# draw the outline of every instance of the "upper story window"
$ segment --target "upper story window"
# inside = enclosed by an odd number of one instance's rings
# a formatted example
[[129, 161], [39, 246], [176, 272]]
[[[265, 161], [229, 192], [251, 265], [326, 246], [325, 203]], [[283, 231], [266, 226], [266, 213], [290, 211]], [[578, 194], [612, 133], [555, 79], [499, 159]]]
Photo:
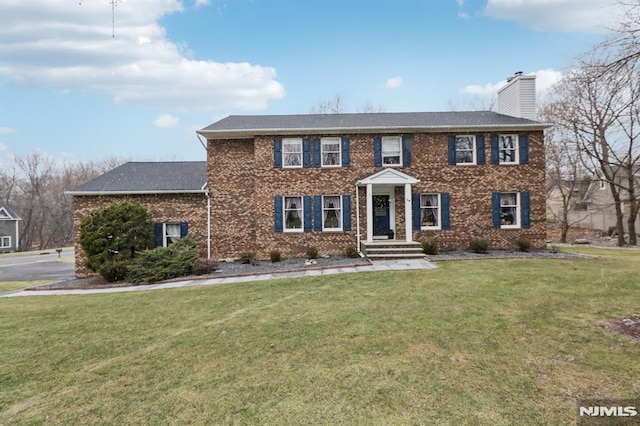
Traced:
[[520, 193], [500, 193], [500, 228], [520, 228]]
[[455, 137], [455, 156], [456, 164], [476, 164], [476, 141], [475, 136], [471, 135], [461, 135]]
[[284, 232], [303, 232], [303, 197], [299, 196], [284, 196]]
[[339, 167], [342, 165], [341, 152], [341, 146], [342, 142], [340, 137], [327, 137], [321, 139], [321, 167]]
[[303, 166], [302, 142], [302, 138], [286, 138], [282, 140], [282, 167], [297, 168]]
[[516, 164], [519, 162], [518, 155], [519, 150], [518, 135], [514, 134], [509, 134], [507, 135], [499, 135], [498, 145], [499, 159], [499, 164]]
[[382, 161], [383, 165], [402, 165], [402, 141], [400, 136], [387, 136], [382, 138]]
[[420, 197], [421, 225], [421, 229], [440, 229], [440, 194], [421, 194]]

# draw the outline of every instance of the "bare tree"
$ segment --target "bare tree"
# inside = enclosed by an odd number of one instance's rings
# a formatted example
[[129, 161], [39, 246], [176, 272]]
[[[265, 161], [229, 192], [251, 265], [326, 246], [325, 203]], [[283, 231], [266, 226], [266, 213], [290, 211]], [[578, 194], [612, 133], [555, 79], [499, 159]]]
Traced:
[[309, 112], [312, 114], [335, 114], [344, 113], [344, 104], [341, 93], [336, 93], [333, 98], [333, 99], [325, 101], [319, 101], [318, 104], [310, 108]]
[[640, 58], [640, 0], [618, 0], [618, 4], [623, 12], [623, 17], [611, 30], [611, 35], [604, 40], [597, 48], [614, 53], [614, 55], [606, 65], [607, 70], [614, 71], [622, 67], [627, 67], [631, 64], [636, 64]]
[[[559, 201], [559, 209], [551, 212], [560, 225], [561, 233], [560, 242], [566, 243], [569, 229], [582, 219], [572, 220], [570, 213], [580, 201], [585, 191], [585, 180], [588, 176], [588, 172], [582, 164], [579, 147], [571, 137], [571, 133], [559, 125], [545, 131], [546, 173], [546, 188], [548, 205], [553, 205], [555, 201]], [[558, 115], [558, 108], [562, 108], [562, 104], [556, 103], [550, 103], [542, 106], [538, 113], [541, 120], [552, 124]]]
[[381, 113], [386, 112], [386, 107], [383, 105], [375, 105], [369, 101], [366, 101], [366, 102], [358, 107], [357, 112], [362, 113]]

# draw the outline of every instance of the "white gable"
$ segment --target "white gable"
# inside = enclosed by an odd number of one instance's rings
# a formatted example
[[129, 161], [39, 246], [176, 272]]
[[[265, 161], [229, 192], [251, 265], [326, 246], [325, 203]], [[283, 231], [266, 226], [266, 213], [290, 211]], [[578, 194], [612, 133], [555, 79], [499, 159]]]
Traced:
[[0, 207], [0, 219], [12, 219], [11, 215], [10, 215], [4, 207]]
[[416, 178], [412, 177], [393, 168], [386, 168], [358, 181], [358, 185], [365, 185], [369, 184], [378, 185], [394, 185], [415, 184], [419, 182]]

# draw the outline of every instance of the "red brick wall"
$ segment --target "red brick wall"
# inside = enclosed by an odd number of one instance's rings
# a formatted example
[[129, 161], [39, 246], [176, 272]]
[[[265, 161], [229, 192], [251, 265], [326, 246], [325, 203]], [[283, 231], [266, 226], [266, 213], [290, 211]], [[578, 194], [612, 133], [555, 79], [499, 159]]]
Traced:
[[[267, 258], [270, 250], [280, 250], [285, 257], [303, 257], [308, 246], [316, 246], [321, 254], [342, 254], [347, 245], [356, 245], [356, 213], [355, 182], [382, 169], [374, 166], [373, 135], [353, 134], [350, 138], [350, 167], [341, 168], [323, 168], [277, 169], [273, 167], [273, 137], [257, 137], [252, 140], [209, 140], [209, 165], [208, 180], [214, 202], [212, 218], [213, 250], [216, 257], [236, 256], [247, 250], [255, 251], [260, 258]], [[546, 238], [544, 181], [545, 173], [543, 135], [541, 131], [529, 132], [529, 165], [501, 165], [451, 166], [447, 164], [447, 133], [414, 134], [411, 166], [397, 169], [416, 178], [421, 182], [413, 186], [412, 192], [449, 192], [451, 197], [451, 229], [439, 231], [413, 231], [413, 239], [419, 241], [437, 235], [443, 249], [466, 249], [471, 239], [480, 238], [489, 240], [493, 248], [512, 248], [517, 239], [528, 239], [536, 247], [544, 247]], [[278, 233], [274, 230], [274, 195], [337, 195], [350, 194], [352, 198], [352, 231], [333, 233], [326, 232]], [[514, 192], [529, 191], [531, 199], [531, 227], [527, 229], [504, 230], [492, 228], [491, 195], [493, 191]], [[398, 238], [404, 238], [404, 188], [396, 188], [396, 228]], [[366, 215], [365, 188], [360, 188], [360, 221], [362, 240], [366, 238]], [[490, 144], [486, 143], [486, 159], [490, 163]], [[486, 133], [485, 140], [490, 141], [490, 134]]]

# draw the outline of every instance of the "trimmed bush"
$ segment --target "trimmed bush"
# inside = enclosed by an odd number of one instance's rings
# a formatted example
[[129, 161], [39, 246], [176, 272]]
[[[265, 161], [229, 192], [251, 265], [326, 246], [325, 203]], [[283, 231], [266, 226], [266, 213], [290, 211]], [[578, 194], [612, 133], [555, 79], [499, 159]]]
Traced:
[[347, 257], [352, 258], [358, 258], [359, 256], [359, 254], [357, 248], [353, 245], [348, 245], [345, 250], [345, 253]]
[[439, 252], [439, 248], [437, 240], [433, 239], [429, 239], [422, 242], [422, 248], [424, 253], [428, 255], [437, 255]]
[[528, 240], [522, 239], [520, 239], [516, 241], [516, 246], [518, 251], [523, 252], [529, 252], [532, 248], [532, 243]]
[[198, 258], [194, 263], [192, 269], [192, 273], [195, 275], [205, 275], [210, 274], [216, 271], [218, 266], [218, 263], [212, 259], [202, 258]]
[[191, 274], [194, 264], [198, 258], [198, 252], [195, 244], [190, 239], [185, 238], [167, 247], [159, 247], [155, 249], [145, 251], [140, 253], [129, 263], [127, 276], [127, 280], [133, 283], [149, 282], [150, 283], [174, 278]]
[[306, 251], [306, 252], [308, 259], [317, 259], [318, 255], [318, 251], [317, 247], [313, 246], [309, 246]]
[[246, 252], [245, 252], [240, 255], [240, 260], [242, 264], [247, 264], [256, 265], [257, 261], [255, 252], [250, 251]]
[[108, 282], [114, 282], [123, 281], [127, 277], [128, 273], [128, 269], [129, 261], [121, 260], [111, 260], [102, 263], [98, 267], [96, 271]]
[[470, 241], [470, 243], [469, 247], [472, 252], [477, 253], [484, 254], [488, 252], [489, 244], [490, 243], [486, 240], [480, 239], [475, 239]]
[[275, 263], [276, 262], [280, 262], [282, 259], [281, 252], [278, 250], [274, 250], [270, 251], [270, 258], [271, 262]]

